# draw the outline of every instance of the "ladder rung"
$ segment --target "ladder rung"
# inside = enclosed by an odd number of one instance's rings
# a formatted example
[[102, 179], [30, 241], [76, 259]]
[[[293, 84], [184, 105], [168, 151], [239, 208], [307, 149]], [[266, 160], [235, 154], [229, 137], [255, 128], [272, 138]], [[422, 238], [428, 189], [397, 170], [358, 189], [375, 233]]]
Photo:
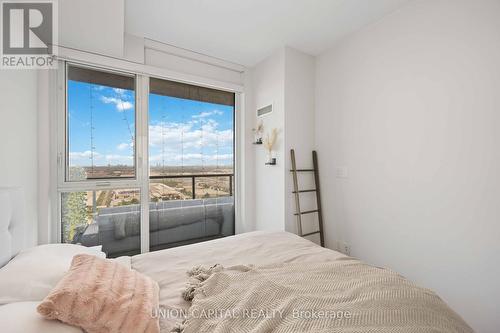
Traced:
[[[290, 170], [293, 180], [293, 188], [292, 192], [294, 196], [296, 212], [295, 214], [297, 222], [297, 234], [303, 237], [315, 234], [319, 234], [320, 242], [321, 246], [324, 247], [324, 236], [322, 210], [320, 195], [319, 173], [318, 168], [317, 152], [313, 149], [312, 154], [312, 168], [298, 169], [296, 164], [295, 151], [294, 149], [290, 149], [290, 155], [291, 161]], [[318, 231], [302, 234], [302, 215], [312, 213], [317, 213], [318, 223]], [[301, 211], [300, 201], [300, 197], [299, 193], [304, 193], [307, 192], [315, 192], [317, 205], [315, 210]], [[314, 179], [314, 189], [306, 189], [300, 190], [298, 186], [298, 172], [309, 172], [313, 173]]]
[[316, 189], [310, 189], [306, 190], [302, 190], [296, 191], [291, 192], [295, 194], [296, 193], [314, 192], [316, 192]]
[[302, 235], [302, 237], [310, 236], [311, 235], [320, 233], [320, 231], [317, 231], [308, 233]]
[[301, 214], [301, 215], [313, 213], [318, 212], [317, 208], [316, 210], [304, 211], [305, 212], [296, 213], [293, 215], [297, 215]]

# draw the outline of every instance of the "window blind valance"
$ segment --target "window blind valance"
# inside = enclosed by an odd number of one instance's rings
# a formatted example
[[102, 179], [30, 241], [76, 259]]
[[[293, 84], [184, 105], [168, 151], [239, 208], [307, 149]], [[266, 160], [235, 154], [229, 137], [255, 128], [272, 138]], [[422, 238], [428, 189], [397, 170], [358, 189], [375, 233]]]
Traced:
[[234, 106], [235, 97], [234, 93], [219, 90], [182, 83], [160, 79], [152, 78], [150, 80], [150, 93], [160, 95], [168, 96], [185, 99], [193, 100], [210, 103], [223, 105]]
[[69, 80], [88, 83], [110, 87], [114, 88], [118, 88], [130, 90], [135, 90], [135, 77], [104, 71], [75, 66], [68, 66], [68, 70], [67, 74]]

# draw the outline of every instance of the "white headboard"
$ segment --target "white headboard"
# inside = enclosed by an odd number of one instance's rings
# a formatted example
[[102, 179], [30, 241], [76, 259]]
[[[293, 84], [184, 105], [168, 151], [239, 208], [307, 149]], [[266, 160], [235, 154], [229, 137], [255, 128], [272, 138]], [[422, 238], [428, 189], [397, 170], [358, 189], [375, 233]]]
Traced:
[[0, 187], [0, 267], [4, 266], [9, 260], [25, 247], [25, 232], [24, 209], [24, 195], [21, 188], [4, 187]]

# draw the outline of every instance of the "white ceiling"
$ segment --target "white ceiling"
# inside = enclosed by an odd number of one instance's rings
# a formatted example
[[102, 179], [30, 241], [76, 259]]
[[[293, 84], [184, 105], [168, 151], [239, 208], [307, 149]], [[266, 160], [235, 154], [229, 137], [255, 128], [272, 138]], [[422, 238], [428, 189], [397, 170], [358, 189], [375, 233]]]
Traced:
[[255, 65], [278, 48], [286, 45], [313, 55], [318, 55], [344, 36], [357, 30], [377, 20], [398, 8], [410, 0], [126, 0], [125, 11], [125, 31], [131, 34], [152, 39], [247, 66]]

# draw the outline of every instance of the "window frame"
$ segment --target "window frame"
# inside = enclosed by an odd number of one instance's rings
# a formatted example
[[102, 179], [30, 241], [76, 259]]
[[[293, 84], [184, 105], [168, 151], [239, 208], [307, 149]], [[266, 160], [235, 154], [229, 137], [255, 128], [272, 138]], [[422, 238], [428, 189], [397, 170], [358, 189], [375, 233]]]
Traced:
[[[59, 66], [51, 78], [53, 92], [50, 104], [56, 111], [52, 117], [51, 124], [52, 131], [51, 138], [52, 145], [51, 152], [52, 160], [51, 164], [56, 172], [51, 173], [52, 184], [50, 192], [51, 202], [50, 242], [60, 243], [62, 239], [62, 192], [69, 192], [122, 189], [134, 188], [140, 190], [140, 212], [141, 218], [140, 227], [141, 233], [140, 240], [141, 253], [150, 252], [149, 215], [149, 82], [150, 77], [227, 91], [234, 93], [235, 102], [233, 116], [233, 172], [235, 216], [234, 220], [235, 228], [237, 234], [245, 212], [243, 187], [246, 182], [242, 178], [244, 161], [240, 151], [244, 151], [243, 131], [245, 118], [242, 114], [244, 99], [244, 91], [237, 89], [232, 89], [230, 84], [227, 88], [205, 84], [194, 76], [189, 79], [185, 79], [182, 74], [174, 75], [162, 75], [163, 69], [148, 67], [141, 71], [132, 66], [122, 69], [104, 62], [97, 65], [93, 62], [76, 60], [58, 59]], [[69, 65], [135, 77], [135, 145], [134, 150], [135, 178], [114, 178], [98, 180], [68, 181], [66, 177], [69, 145], [67, 139], [68, 132], [67, 121], [67, 69]]]

